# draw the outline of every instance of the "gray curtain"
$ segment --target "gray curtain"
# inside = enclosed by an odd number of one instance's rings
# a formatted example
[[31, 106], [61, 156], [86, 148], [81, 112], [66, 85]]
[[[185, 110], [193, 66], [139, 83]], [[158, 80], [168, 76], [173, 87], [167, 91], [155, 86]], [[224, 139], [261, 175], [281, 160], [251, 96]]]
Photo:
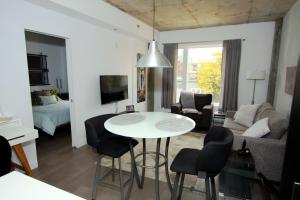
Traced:
[[276, 20], [275, 26], [275, 30], [273, 44], [272, 55], [270, 71], [269, 78], [268, 87], [267, 98], [267, 102], [268, 102], [273, 105], [274, 104], [274, 100], [275, 94], [276, 84], [278, 68], [279, 52], [280, 51], [281, 35], [283, 22], [283, 18], [279, 18], [281, 19]]
[[235, 40], [227, 40], [223, 41], [223, 59], [222, 66], [224, 74], [224, 81], [222, 95], [223, 93], [222, 104], [222, 109], [225, 113], [228, 110], [237, 110], [238, 90], [239, 70], [240, 66], [241, 52], [241, 42], [240, 38]]
[[175, 70], [177, 58], [178, 50], [178, 44], [165, 44], [164, 47], [164, 54], [169, 60], [173, 68], [164, 68], [163, 70], [162, 83], [162, 107], [165, 108], [170, 108], [173, 103], [174, 103], [175, 99], [175, 91], [174, 93], [175, 87], [174, 79], [175, 75]]

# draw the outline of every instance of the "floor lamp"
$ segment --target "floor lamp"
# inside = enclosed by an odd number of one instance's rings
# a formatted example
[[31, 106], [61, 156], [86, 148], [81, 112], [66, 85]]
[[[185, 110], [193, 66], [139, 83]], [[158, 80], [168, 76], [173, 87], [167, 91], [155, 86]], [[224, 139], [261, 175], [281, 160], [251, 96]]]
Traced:
[[256, 87], [256, 81], [259, 80], [264, 80], [265, 78], [266, 73], [265, 70], [253, 70], [248, 72], [246, 77], [248, 81], [249, 80], [254, 80], [254, 82], [253, 91], [251, 104], [254, 104], [255, 91]]

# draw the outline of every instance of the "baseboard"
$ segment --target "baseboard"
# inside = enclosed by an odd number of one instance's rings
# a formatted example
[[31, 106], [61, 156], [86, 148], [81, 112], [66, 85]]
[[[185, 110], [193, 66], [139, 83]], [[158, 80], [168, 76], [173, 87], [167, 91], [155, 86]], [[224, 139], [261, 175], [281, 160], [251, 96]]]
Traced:
[[79, 140], [81, 141], [77, 141], [76, 144], [72, 144], [73, 147], [79, 148], [87, 144], [86, 140]]

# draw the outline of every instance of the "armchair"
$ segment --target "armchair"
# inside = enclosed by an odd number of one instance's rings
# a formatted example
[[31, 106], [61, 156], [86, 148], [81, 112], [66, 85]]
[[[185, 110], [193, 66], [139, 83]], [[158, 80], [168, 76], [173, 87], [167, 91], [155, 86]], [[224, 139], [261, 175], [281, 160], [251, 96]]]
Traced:
[[[184, 103], [182, 103], [182, 95], [186, 95], [186, 93], [181, 93], [179, 102], [172, 105], [171, 108], [171, 112], [176, 114], [180, 114], [189, 117], [195, 121], [196, 125], [195, 129], [202, 130], [207, 130], [210, 128], [213, 114], [212, 96], [211, 94], [189, 94], [188, 98], [194, 98], [194, 100], [190, 102], [194, 102], [194, 107], [190, 106], [191, 107], [184, 106]], [[186, 99], [187, 96], [183, 97]]]

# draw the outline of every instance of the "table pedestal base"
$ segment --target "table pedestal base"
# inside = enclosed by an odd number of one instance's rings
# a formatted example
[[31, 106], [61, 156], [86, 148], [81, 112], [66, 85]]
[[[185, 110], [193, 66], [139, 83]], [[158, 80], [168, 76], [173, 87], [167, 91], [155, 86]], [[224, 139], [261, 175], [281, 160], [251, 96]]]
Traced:
[[[156, 151], [154, 152], [147, 152], [146, 149], [146, 139], [143, 139], [143, 152], [139, 154], [138, 154], [134, 157], [135, 159], [138, 157], [142, 156], [142, 165], [137, 165], [135, 161], [133, 164], [134, 164], [134, 173], [138, 187], [141, 189], [143, 188], [145, 176], [145, 168], [149, 169], [154, 168], [155, 170], [155, 184], [156, 200], [160, 199], [159, 178], [159, 167], [165, 166], [165, 170], [167, 182], [171, 193], [172, 191], [172, 185], [170, 179], [169, 173], [168, 158], [168, 154], [170, 138], [168, 137], [166, 141], [165, 152], [164, 154], [160, 153], [161, 139], [162, 138], [157, 138]], [[155, 165], [153, 166], [147, 166], [146, 163], [146, 154], [155, 154]], [[137, 166], [142, 167], [141, 178], [138, 173]], [[164, 159], [162, 163], [160, 163], [160, 157]], [[131, 147], [131, 151], [133, 152], [132, 145]]]

